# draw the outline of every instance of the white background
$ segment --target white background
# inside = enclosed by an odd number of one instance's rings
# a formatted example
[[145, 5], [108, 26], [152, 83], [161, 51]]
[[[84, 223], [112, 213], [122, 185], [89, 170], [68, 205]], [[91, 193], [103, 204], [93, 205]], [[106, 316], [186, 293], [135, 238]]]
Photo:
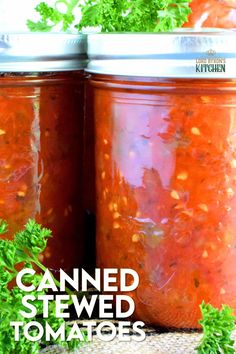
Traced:
[[[26, 24], [26, 19], [30, 19], [37, 20], [37, 15], [34, 9], [36, 5], [42, 1], [38, 0], [0, 0], [0, 32], [23, 31], [28, 31]], [[50, 5], [53, 5], [55, 2], [55, 0], [43, 0]]]

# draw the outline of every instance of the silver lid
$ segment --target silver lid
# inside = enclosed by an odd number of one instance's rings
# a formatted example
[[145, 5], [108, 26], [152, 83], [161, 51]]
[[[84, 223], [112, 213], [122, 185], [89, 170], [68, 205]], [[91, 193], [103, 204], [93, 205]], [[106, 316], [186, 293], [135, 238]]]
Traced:
[[236, 32], [230, 30], [206, 29], [200, 32], [188, 29], [182, 29], [177, 32], [159, 33], [139, 33], [121, 34], [117, 33], [105, 34], [92, 34], [88, 35], [88, 52], [89, 62], [87, 71], [91, 73], [114, 75], [139, 76], [162, 77], [193, 78], [236, 78]]
[[85, 35], [53, 33], [0, 33], [0, 72], [38, 72], [61, 71], [68, 71], [79, 70], [85, 67], [87, 62], [86, 55], [87, 44]]

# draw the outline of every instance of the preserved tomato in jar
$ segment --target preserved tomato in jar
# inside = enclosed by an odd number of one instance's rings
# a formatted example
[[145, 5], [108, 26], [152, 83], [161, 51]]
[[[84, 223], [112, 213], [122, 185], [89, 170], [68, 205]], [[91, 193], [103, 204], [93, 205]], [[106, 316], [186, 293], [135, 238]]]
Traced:
[[225, 303], [236, 309], [236, 84], [235, 55], [228, 45], [236, 40], [234, 33], [205, 33], [182, 32], [165, 34], [114, 34], [90, 35], [88, 39], [88, 53], [91, 60], [87, 70], [90, 74], [89, 85], [92, 92], [95, 127], [97, 216], [97, 266], [104, 268], [131, 268], [138, 272], [141, 282], [135, 291], [128, 293], [135, 301], [135, 318], [151, 324], [178, 328], [197, 328], [200, 317], [199, 305], [204, 301], [218, 307]]
[[192, 0], [190, 4], [190, 9], [191, 7], [192, 12], [189, 17], [188, 22], [183, 27], [192, 27], [199, 28], [204, 27], [227, 28], [236, 28], [236, 0]]
[[47, 34], [0, 34], [0, 187], [0, 218], [5, 219], [9, 225], [7, 237], [22, 229], [30, 217], [52, 230], [53, 235], [43, 256], [43, 263], [53, 269], [62, 268], [69, 271], [73, 267], [81, 265], [83, 258], [83, 244], [82, 177], [83, 139], [83, 120], [84, 78], [83, 69], [85, 65], [85, 40], [83, 36], [77, 35]]

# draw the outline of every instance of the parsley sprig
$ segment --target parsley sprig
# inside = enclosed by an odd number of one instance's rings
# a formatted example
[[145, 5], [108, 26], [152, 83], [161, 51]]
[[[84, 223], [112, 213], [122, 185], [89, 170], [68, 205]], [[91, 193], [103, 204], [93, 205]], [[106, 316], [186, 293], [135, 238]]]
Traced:
[[[31, 321], [38, 321], [44, 326], [46, 320], [52, 328], [57, 329], [65, 322], [62, 318], [58, 319], [55, 315], [55, 301], [50, 301], [49, 317], [45, 319], [39, 316], [43, 313], [43, 305], [41, 301], [36, 300], [34, 303], [37, 309], [37, 318], [27, 319], [20, 314], [20, 310], [25, 310], [22, 304], [23, 297], [28, 294], [20, 289], [16, 286], [9, 286], [15, 279], [18, 273], [19, 269], [26, 268], [39, 268], [44, 271], [46, 269], [39, 259], [40, 254], [46, 249], [48, 237], [51, 237], [51, 231], [42, 227], [33, 220], [29, 220], [24, 230], [17, 233], [12, 240], [0, 239], [0, 354], [38, 354], [42, 343], [46, 345], [51, 344], [42, 339], [41, 343], [28, 341], [22, 334], [19, 341], [15, 341], [14, 336], [14, 328], [10, 326], [10, 322], [15, 321], [21, 321], [24, 325]], [[73, 349], [78, 348], [81, 343], [77, 340], [73, 340], [68, 342], [57, 339], [53, 344], [58, 344], [66, 348]], [[43, 276], [42, 272], [33, 276], [27, 275], [24, 279], [27, 283], [32, 284], [38, 287]], [[5, 221], [0, 220], [0, 235], [4, 234], [7, 230], [7, 225]], [[46, 295], [47, 289], [40, 292], [32, 290], [31, 295]], [[70, 326], [66, 324], [66, 333], [69, 334]], [[54, 278], [55, 284], [59, 285], [57, 280]], [[34, 336], [34, 330], [32, 330], [31, 335]]]
[[[58, 0], [53, 8], [44, 2], [42, 2], [36, 6], [36, 10], [40, 16], [40, 20], [36, 22], [28, 19], [27, 24], [31, 31], [42, 31], [47, 32], [51, 30], [57, 25], [61, 25], [63, 31], [70, 29], [72, 24], [74, 28], [81, 30], [87, 27], [100, 27], [102, 32], [157, 32], [170, 31], [181, 26], [186, 22], [191, 11], [189, 6], [190, 0], [82, 0]], [[81, 11], [81, 18], [75, 18], [74, 10], [78, 10], [79, 7]], [[61, 3], [65, 6], [66, 11], [61, 12], [58, 8]]]
[[201, 342], [197, 349], [198, 354], [235, 354], [234, 345], [234, 340], [231, 338], [232, 332], [235, 328], [235, 322], [236, 318], [232, 315], [233, 311], [229, 306], [223, 305], [221, 311], [211, 305], [203, 302], [200, 307], [202, 314], [202, 320], [199, 321], [203, 329], [203, 337]]
[[[79, 0], [72, 0], [68, 1], [64, 0], [60, 0], [55, 2], [55, 7], [50, 6], [44, 2], [42, 2], [35, 7], [36, 12], [40, 15], [40, 21], [36, 22], [29, 20], [27, 20], [27, 24], [28, 28], [32, 31], [47, 32], [51, 31], [56, 25], [61, 24], [62, 26], [62, 30], [65, 31], [68, 29], [75, 19], [75, 17], [73, 14], [73, 10], [79, 5]], [[66, 12], [65, 13], [58, 10], [59, 4], [63, 4], [66, 8]]]

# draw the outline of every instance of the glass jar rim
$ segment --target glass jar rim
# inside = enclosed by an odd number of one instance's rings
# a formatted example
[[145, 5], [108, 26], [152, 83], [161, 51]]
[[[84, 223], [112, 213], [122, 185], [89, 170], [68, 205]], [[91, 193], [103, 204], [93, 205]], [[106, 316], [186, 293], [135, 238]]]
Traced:
[[87, 44], [86, 35], [82, 34], [58, 33], [28, 33], [0, 33], [0, 72], [38, 72], [61, 71], [70, 71], [82, 69], [86, 66], [87, 60], [87, 56], [86, 52], [87, 48]]

